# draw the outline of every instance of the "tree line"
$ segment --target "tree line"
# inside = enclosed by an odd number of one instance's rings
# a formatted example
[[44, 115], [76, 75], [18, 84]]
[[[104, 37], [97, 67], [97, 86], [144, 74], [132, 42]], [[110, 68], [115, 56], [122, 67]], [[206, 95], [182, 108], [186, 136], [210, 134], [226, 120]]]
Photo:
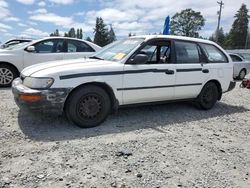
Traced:
[[[116, 36], [112, 26], [111, 24], [109, 29], [108, 27], [107, 29], [107, 25], [106, 25], [101, 17], [97, 17], [96, 20], [96, 24], [94, 30], [94, 38], [93, 42], [89, 36], [88, 36], [84, 39], [86, 40], [94, 43], [102, 47], [106, 45], [115, 41], [116, 40]], [[78, 29], [72, 28], [69, 31], [64, 33], [64, 37], [69, 37], [74, 38], [83, 39], [83, 32], [81, 28], [76, 28]], [[58, 29], [56, 29], [55, 32], [51, 33], [50, 36], [60, 36], [60, 33]]]
[[[248, 10], [245, 4], [242, 4], [240, 8], [237, 12], [234, 17], [234, 21], [230, 30], [229, 33], [224, 33], [223, 27], [219, 28], [219, 30], [214, 32], [208, 39], [216, 42], [223, 47], [227, 49], [237, 49], [250, 48], [250, 34], [248, 31], [248, 25], [250, 16], [248, 14]], [[191, 9], [186, 9], [178, 13], [177, 13], [172, 17], [170, 25], [170, 34], [185, 36], [200, 38], [199, 32], [205, 24], [205, 20], [203, 16], [202, 16], [200, 12], [196, 12]]]
[[[250, 33], [248, 33], [248, 25], [250, 16], [248, 14], [248, 10], [245, 4], [242, 4], [240, 8], [237, 12], [234, 17], [234, 21], [230, 30], [229, 33], [224, 33], [223, 27], [219, 28], [219, 30], [214, 32], [208, 39], [216, 42], [223, 47], [227, 49], [231, 49], [250, 48]], [[200, 12], [197, 12], [189, 8], [177, 13], [171, 18], [170, 25], [170, 34], [175, 35], [192, 37], [199, 38], [203, 38], [199, 35], [199, 31], [204, 27], [206, 21]], [[103, 19], [97, 16], [94, 31], [94, 37], [93, 42], [90, 37], [84, 39], [90, 41], [100, 46], [104, 46], [116, 40], [116, 36], [112, 25], [109, 27], [105, 24]], [[76, 38], [83, 39], [83, 32], [81, 28], [78, 29], [72, 28], [68, 32], [64, 33], [64, 37], [71, 37]], [[49, 36], [60, 36], [58, 29]], [[128, 36], [133, 36], [136, 34], [129, 33]]]

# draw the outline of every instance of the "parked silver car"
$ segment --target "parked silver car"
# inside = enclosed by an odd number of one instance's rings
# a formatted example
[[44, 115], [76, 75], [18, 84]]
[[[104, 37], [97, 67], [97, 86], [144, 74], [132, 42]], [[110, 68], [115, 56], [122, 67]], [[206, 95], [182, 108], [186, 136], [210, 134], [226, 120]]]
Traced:
[[250, 62], [245, 60], [244, 58], [237, 54], [231, 53], [229, 53], [230, 56], [232, 60], [234, 65], [234, 69], [233, 76], [234, 78], [239, 80], [243, 80], [245, 77], [250, 71]]

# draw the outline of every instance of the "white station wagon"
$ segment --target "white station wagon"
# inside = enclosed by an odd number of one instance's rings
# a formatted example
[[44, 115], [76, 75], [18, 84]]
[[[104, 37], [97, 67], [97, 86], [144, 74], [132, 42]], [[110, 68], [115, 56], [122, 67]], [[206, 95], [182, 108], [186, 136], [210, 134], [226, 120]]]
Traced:
[[111, 111], [121, 106], [134, 104], [182, 100], [194, 100], [199, 108], [207, 110], [212, 108], [217, 100], [221, 99], [223, 93], [232, 90], [235, 86], [235, 82], [233, 82], [233, 67], [232, 60], [222, 48], [213, 42], [205, 40], [183, 37], [163, 35], [156, 36], [151, 34], [150, 36], [138, 36], [119, 41], [105, 47], [88, 59], [80, 59], [64, 61], [60, 61], [31, 66], [23, 70], [21, 74], [21, 78], [17, 78], [12, 85], [12, 89], [16, 103], [21, 107], [26, 107], [30, 109], [34, 109], [54, 110], [58, 112], [64, 112], [70, 120], [80, 127], [91, 127], [96, 126], [103, 122]]
[[14, 45], [4, 49], [4, 50], [0, 49], [0, 87], [6, 87], [11, 86], [12, 81], [19, 76], [19, 74], [25, 67], [39, 63], [58, 60], [78, 58], [82, 58], [85, 56], [89, 56], [95, 52], [100, 49], [100, 47], [90, 42], [82, 40], [72, 38], [62, 37], [50, 37], [30, 42], [26, 42]]

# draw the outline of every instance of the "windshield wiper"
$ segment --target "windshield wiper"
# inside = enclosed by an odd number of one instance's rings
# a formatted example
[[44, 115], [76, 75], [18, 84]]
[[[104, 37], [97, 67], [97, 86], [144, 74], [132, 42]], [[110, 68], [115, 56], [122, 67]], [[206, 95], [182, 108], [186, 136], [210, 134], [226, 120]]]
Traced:
[[105, 60], [96, 56], [91, 56], [88, 58], [92, 59]]

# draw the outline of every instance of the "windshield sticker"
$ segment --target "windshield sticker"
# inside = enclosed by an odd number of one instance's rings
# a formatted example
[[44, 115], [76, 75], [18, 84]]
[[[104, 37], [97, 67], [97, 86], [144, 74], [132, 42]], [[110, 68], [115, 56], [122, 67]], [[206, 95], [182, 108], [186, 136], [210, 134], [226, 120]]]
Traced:
[[116, 60], [120, 60], [126, 55], [124, 53], [118, 53], [112, 58]]

